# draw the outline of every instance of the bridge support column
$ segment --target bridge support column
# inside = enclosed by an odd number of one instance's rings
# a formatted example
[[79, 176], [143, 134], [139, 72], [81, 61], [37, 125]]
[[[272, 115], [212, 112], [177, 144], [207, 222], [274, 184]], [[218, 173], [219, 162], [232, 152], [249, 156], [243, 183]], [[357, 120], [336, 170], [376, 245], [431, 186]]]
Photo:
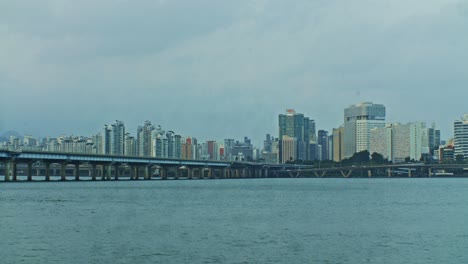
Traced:
[[214, 177], [213, 173], [211, 168], [208, 168], [208, 177], [209, 179], [213, 179]]
[[432, 168], [429, 168], [428, 171], [428, 177], [432, 177]]
[[32, 181], [32, 173], [33, 175], [32, 169], [33, 171], [32, 166], [32, 162], [28, 162], [27, 165], [27, 181]]
[[372, 171], [370, 170], [368, 170], [368, 177], [371, 178], [372, 176]]
[[96, 166], [95, 164], [91, 164], [91, 177], [92, 181], [96, 181]]
[[46, 162], [45, 163], [45, 181], [50, 181], [50, 163]]
[[409, 167], [408, 172], [408, 177], [411, 178], [412, 176], [412, 171]]
[[66, 168], [67, 164], [66, 163], [62, 163], [61, 166], [61, 181], [66, 181]]
[[112, 176], [112, 166], [110, 163], [107, 167], [106, 165], [107, 173], [106, 180], [111, 180]]
[[10, 164], [9, 162], [5, 162], [5, 180], [6, 182], [10, 181], [10, 177], [11, 171]]
[[17, 181], [17, 162], [13, 161], [11, 162], [12, 164], [12, 179], [13, 181]]
[[389, 169], [388, 167], [387, 172], [388, 177], [392, 177], [392, 171], [390, 167]]
[[160, 172], [160, 176], [162, 180], [167, 180], [167, 169], [161, 167], [159, 171]]
[[105, 173], [106, 169], [104, 165], [100, 165], [100, 174], [101, 180], [105, 180]]
[[115, 172], [114, 170], [114, 179], [115, 181], [119, 180], [120, 171], [119, 170], [119, 165], [115, 165], [114, 168]]
[[187, 177], [188, 179], [192, 179], [192, 170], [189, 168], [187, 168]]
[[144, 180], [148, 180], [149, 179], [149, 175], [150, 171], [149, 173], [149, 167], [147, 166], [145, 166], [144, 171]]
[[75, 164], [75, 168], [74, 172], [75, 176], [75, 181], [79, 181], [80, 179], [80, 166], [79, 164]]

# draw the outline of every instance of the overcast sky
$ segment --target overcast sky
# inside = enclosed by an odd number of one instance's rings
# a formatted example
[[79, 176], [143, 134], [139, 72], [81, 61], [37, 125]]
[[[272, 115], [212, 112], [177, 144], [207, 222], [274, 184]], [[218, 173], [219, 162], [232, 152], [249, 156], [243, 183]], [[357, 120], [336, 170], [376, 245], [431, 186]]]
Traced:
[[367, 100], [387, 106], [387, 121], [396, 122], [420, 121], [435, 122], [442, 130], [443, 139], [452, 135], [452, 122], [468, 110], [468, 2], [453, 0], [362, 0], [350, 1], [328, 0], [242, 0], [230, 1], [208, 0], [0, 0], [0, 132], [12, 130], [37, 136], [68, 134], [87, 135], [101, 131], [102, 126], [117, 119], [125, 121], [128, 131], [135, 135], [136, 127], [147, 120], [185, 136], [195, 136], [201, 140], [250, 137], [259, 143], [267, 132], [277, 136], [278, 115], [290, 107], [316, 120], [318, 128], [329, 130], [343, 123], [343, 108]]

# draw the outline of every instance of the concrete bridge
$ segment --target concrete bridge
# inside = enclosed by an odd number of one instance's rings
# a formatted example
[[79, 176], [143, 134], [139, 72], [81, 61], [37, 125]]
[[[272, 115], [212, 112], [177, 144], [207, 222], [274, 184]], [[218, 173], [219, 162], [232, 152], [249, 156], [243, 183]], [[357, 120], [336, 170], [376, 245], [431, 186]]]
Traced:
[[116, 156], [83, 154], [24, 151], [20, 152], [0, 150], [0, 175], [4, 175], [5, 181], [19, 181], [18, 176], [23, 175], [27, 181], [42, 180], [49, 181], [54, 177], [64, 181], [72, 177], [75, 181], [84, 178], [91, 180], [112, 180], [126, 179], [130, 180], [173, 179], [256, 178], [266, 178], [341, 177], [347, 178], [354, 177], [420, 177], [451, 176], [451, 172], [458, 176], [468, 176], [468, 165], [458, 164], [428, 164], [418, 163], [350, 166], [326, 168], [319, 168], [308, 165], [280, 164], [270, 164], [247, 162], [235, 162], [200, 160], [167, 159], [163, 158]]
[[302, 177], [317, 177], [321, 178], [326, 177], [343, 177], [345, 178], [354, 177], [432, 177], [463, 176], [468, 176], [468, 164], [435, 164], [413, 163], [402, 163], [400, 164], [389, 164], [369, 165], [356, 165], [340, 167], [320, 168], [286, 168], [275, 172], [281, 175], [279, 176]]
[[0, 176], [3, 166], [3, 173], [5, 181], [17, 181], [19, 174], [24, 173], [27, 181], [31, 181], [35, 178], [50, 181], [51, 177], [58, 176], [63, 181], [67, 180], [71, 170], [75, 180], [80, 180], [80, 177], [87, 177], [92, 180], [107, 180], [123, 178], [134, 180], [142, 179], [149, 180], [154, 178], [165, 179], [171, 178], [176, 179], [183, 178], [187, 179], [214, 178], [235, 178], [258, 177], [267, 177], [269, 168], [261, 166], [252, 166], [246, 163], [235, 163], [219, 161], [199, 160], [169, 159], [162, 158], [117, 156], [100, 155], [69, 153], [22, 151], [17, 152], [0, 150]]

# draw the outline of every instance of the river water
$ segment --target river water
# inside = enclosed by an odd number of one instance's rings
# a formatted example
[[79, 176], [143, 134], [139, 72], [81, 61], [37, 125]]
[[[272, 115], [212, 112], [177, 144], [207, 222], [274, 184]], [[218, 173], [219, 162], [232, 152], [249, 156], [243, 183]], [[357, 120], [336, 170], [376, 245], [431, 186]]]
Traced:
[[269, 263], [468, 263], [468, 179], [452, 179], [428, 178], [420, 179], [268, 179], [141, 181], [0, 183], [0, 263]]

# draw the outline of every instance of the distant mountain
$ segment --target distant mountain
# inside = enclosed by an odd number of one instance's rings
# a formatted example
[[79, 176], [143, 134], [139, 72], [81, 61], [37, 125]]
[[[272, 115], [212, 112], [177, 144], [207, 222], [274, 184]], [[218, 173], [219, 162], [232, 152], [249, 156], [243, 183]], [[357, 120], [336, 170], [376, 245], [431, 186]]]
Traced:
[[23, 136], [19, 133], [15, 131], [9, 131], [5, 133], [4, 132], [1, 136], [0, 134], [0, 142], [4, 142], [9, 141], [10, 136], [13, 136], [18, 138], [22, 138]]

